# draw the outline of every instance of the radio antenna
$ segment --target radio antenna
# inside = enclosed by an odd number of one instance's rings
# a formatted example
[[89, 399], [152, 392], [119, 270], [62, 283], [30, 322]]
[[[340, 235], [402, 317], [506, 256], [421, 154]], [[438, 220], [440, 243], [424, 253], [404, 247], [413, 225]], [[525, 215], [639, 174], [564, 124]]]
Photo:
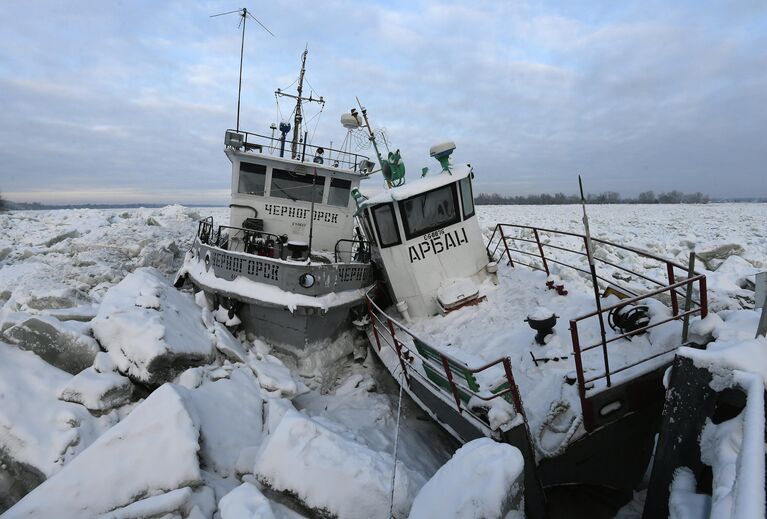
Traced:
[[239, 76], [238, 91], [237, 108], [236, 131], [239, 131], [241, 95], [242, 72], [244, 48], [245, 30], [246, 20], [250, 18], [260, 25], [264, 30], [274, 37], [275, 35], [245, 8], [241, 9], [212, 15], [210, 17], [216, 17], [238, 13], [241, 19], [237, 27], [241, 29], [241, 48], [240, 57]]

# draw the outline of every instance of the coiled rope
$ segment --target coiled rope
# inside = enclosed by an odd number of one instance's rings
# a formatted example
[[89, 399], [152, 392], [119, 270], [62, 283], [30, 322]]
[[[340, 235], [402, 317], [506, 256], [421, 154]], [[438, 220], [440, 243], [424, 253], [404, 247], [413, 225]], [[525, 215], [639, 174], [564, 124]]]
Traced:
[[[582, 422], [582, 416], [574, 414], [566, 424], [560, 425], [555, 424], [561, 417], [570, 410], [571, 406], [570, 402], [562, 398], [551, 403], [546, 417], [540, 425], [537, 432], [537, 449], [542, 456], [546, 458], [552, 458], [560, 455], [564, 452], [578, 428]], [[555, 449], [549, 449], [544, 447], [543, 436], [547, 430], [560, 434], [566, 435]]]

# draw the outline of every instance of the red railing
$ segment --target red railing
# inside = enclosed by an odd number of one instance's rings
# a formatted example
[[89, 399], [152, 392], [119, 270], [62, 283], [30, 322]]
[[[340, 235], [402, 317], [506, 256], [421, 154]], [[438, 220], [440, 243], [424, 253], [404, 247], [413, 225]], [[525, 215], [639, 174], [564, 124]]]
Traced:
[[[418, 377], [419, 381], [441, 393], [444, 389], [423, 373], [416, 369], [414, 365], [415, 357], [432, 370], [443, 372], [458, 413], [467, 413], [483, 423], [487, 423], [486, 419], [476, 414], [471, 407], [462, 405], [461, 393], [487, 402], [500, 398], [510, 397], [516, 413], [524, 418], [525, 414], [519, 392], [512, 373], [510, 357], [504, 357], [478, 367], [469, 367], [462, 361], [430, 345], [405, 326], [387, 314], [375, 301], [380, 289], [377, 284], [366, 293], [368, 315], [378, 351], [383, 347], [388, 347], [396, 353], [406, 383], [410, 385], [410, 377]], [[503, 366], [503, 382], [483, 391], [457, 379], [467, 380], [466, 374], [474, 375], [490, 369], [499, 364]], [[439, 363], [418, 352], [417, 342], [432, 351], [434, 359], [439, 358]], [[502, 389], [504, 382], [507, 387]]]
[[[603, 250], [593, 253], [597, 281], [615, 289], [623, 298], [616, 303], [569, 320], [579, 394], [586, 430], [592, 430], [594, 423], [587, 393], [588, 385], [604, 378], [606, 387], [611, 387], [613, 375], [650, 361], [676, 350], [677, 346], [642, 358], [634, 362], [611, 370], [609, 359], [608, 344], [642, 334], [652, 328], [696, 314], [704, 318], [708, 314], [706, 276], [690, 271], [682, 264], [660, 257], [649, 252], [592, 237], [592, 241]], [[565, 268], [580, 272], [587, 283], [592, 283], [592, 275], [587, 262], [587, 237], [581, 234], [534, 227], [499, 223], [495, 228], [486, 248], [490, 258], [506, 257], [510, 265], [518, 264], [553, 275], [551, 264], [561, 271]], [[604, 336], [596, 343], [582, 346], [577, 323], [596, 318], [603, 328], [605, 314], [650, 298], [666, 301], [671, 309], [671, 316], [640, 328], [608, 337]], [[583, 354], [598, 348], [602, 351], [604, 370], [601, 374], [588, 378], [584, 375]], [[637, 272], [604, 257], [610, 253], [619, 257], [629, 255], [642, 261], [645, 272]], [[665, 280], [659, 280], [647, 274], [648, 270], [659, 270], [665, 273]], [[636, 284], [621, 283], [621, 272], [624, 280], [637, 280]], [[573, 264], [567, 261], [574, 256], [580, 264]], [[685, 301], [684, 309], [680, 310], [679, 297]], [[698, 298], [693, 295], [697, 284]], [[574, 249], [573, 242], [580, 246]], [[683, 281], [677, 281], [678, 275]]]

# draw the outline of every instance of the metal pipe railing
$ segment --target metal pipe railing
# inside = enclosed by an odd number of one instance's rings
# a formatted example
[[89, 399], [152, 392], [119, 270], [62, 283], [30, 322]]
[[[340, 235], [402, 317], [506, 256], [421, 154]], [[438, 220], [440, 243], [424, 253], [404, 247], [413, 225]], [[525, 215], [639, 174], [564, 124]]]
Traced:
[[[409, 382], [409, 376], [414, 374], [420, 378], [424, 378], [412, 366], [413, 359], [418, 358], [422, 364], [428, 366], [436, 372], [442, 371], [451, 389], [450, 393], [453, 397], [458, 412], [462, 413], [467, 410], [461, 404], [461, 392], [486, 402], [509, 395], [512, 399], [512, 404], [516, 412], [524, 417], [525, 415], [521, 399], [511, 368], [511, 360], [506, 356], [477, 367], [470, 367], [460, 360], [430, 345], [401, 323], [387, 314], [374, 300], [374, 293], [380, 288], [377, 284], [366, 293], [366, 304], [377, 348], [380, 352], [382, 339], [396, 354], [402, 370]], [[456, 380], [454, 368], [450, 364], [459, 365], [464, 372], [474, 374], [480, 373], [500, 364], [504, 366], [503, 376], [508, 387], [495, 393], [490, 389], [490, 394], [482, 394]], [[418, 340], [427, 347], [439, 354], [440, 362], [439, 364], [420, 354], [416, 348], [412, 347], [400, 340], [397, 336], [398, 331], [414, 340]], [[393, 345], [383, 336], [385, 330], [392, 339]], [[431, 385], [443, 392], [444, 389], [430, 381]], [[386, 323], [377, 315], [379, 314], [385, 317]], [[378, 328], [377, 323], [381, 324], [383, 329]], [[476, 414], [470, 413], [478, 418]]]
[[[324, 166], [326, 161], [333, 167], [341, 167], [347, 170], [358, 172], [361, 160], [369, 160], [368, 156], [327, 147], [309, 144], [304, 141], [303, 146], [303, 153], [299, 153], [296, 158], [291, 159], [300, 162], [304, 162], [308, 148], [310, 159], [312, 155], [318, 157], [317, 150], [322, 149], [324, 153], [322, 159]], [[276, 152], [279, 153], [281, 140], [267, 135], [229, 129], [228, 132], [234, 132], [244, 135], [243, 150], [248, 151], [257, 150], [263, 152], [264, 149], [272, 153]]]
[[[694, 272], [691, 278], [683, 265], [646, 251], [592, 237], [592, 242], [631, 253], [645, 259], [656, 261], [659, 268], [665, 268], [667, 282], [662, 281], [594, 255], [595, 262], [627, 273], [658, 287], [638, 294], [635, 288], [627, 288], [599, 274], [595, 275], [597, 281], [617, 288], [633, 297], [621, 299], [618, 303], [593, 311], [570, 320], [570, 330], [579, 392], [585, 427], [589, 432], [595, 426], [591, 402], [587, 395], [587, 385], [604, 378], [608, 387], [612, 386], [611, 376], [669, 353], [676, 348], [645, 356], [634, 362], [612, 369], [609, 365], [609, 356], [607, 345], [644, 333], [651, 329], [669, 322], [698, 314], [704, 319], [708, 312], [708, 305], [705, 275]], [[489, 257], [494, 258], [502, 243], [510, 265], [514, 265], [511, 252], [540, 259], [543, 267], [515, 260], [518, 264], [525, 265], [532, 269], [550, 273], [549, 263], [576, 271], [591, 277], [591, 271], [545, 254], [545, 247], [576, 255], [581, 259], [588, 254], [580, 250], [570, 248], [566, 245], [547, 243], [541, 240], [541, 233], [558, 236], [577, 238], [580, 247], [588, 247], [585, 235], [566, 231], [559, 231], [529, 226], [498, 223], [494, 229], [486, 248]], [[591, 318], [603, 319], [605, 314], [650, 298], [655, 298], [667, 293], [672, 316], [634, 330], [617, 334], [585, 347], [581, 347], [578, 323]], [[583, 354], [601, 347], [604, 369], [600, 374], [587, 379], [584, 375]], [[511, 236], [503, 228], [527, 231], [534, 239], [523, 236]], [[525, 250], [515, 247], [514, 241], [534, 244], [538, 250]], [[680, 312], [678, 299], [681, 294], [691, 305]], [[693, 286], [697, 281], [700, 301], [695, 301], [691, 296]], [[684, 271], [684, 279], [677, 282], [675, 268]], [[500, 236], [491, 254], [490, 249], [496, 238], [496, 234]]]
[[[339, 258], [342, 253], [349, 255], [349, 264], [353, 261], [364, 263], [368, 263], [370, 260], [370, 242], [366, 240], [354, 239], [339, 239], [334, 246], [334, 260], [337, 264], [339, 262]], [[347, 243], [351, 245], [348, 250], [340, 250], [341, 243]]]

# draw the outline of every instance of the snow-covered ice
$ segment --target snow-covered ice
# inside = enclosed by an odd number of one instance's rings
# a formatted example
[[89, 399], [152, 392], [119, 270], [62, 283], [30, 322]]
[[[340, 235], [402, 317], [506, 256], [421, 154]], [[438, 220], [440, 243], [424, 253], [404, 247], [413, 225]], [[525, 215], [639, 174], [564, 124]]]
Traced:
[[68, 383], [72, 376], [47, 363], [34, 354], [0, 342], [0, 444], [0, 453], [12, 462], [27, 465], [44, 477], [52, 476], [93, 442], [99, 435], [116, 421], [116, 417], [108, 415], [95, 419], [84, 406], [58, 400], [58, 388]]
[[47, 362], [74, 375], [90, 365], [100, 350], [96, 341], [88, 335], [89, 326], [77, 321], [61, 321], [54, 317], [45, 315], [27, 316], [23, 321], [8, 327], [2, 334], [7, 342], [14, 344], [23, 349], [33, 351]]
[[441, 467], [419, 492], [410, 511], [409, 519], [427, 519], [433, 517], [448, 519], [502, 519], [513, 510], [520, 511], [522, 500], [524, 460], [518, 449], [510, 445], [498, 443], [488, 438], [481, 438], [470, 442], [461, 447], [445, 465]]
[[95, 367], [90, 367], [75, 375], [59, 392], [58, 397], [62, 400], [81, 404], [91, 411], [104, 411], [123, 405], [129, 401], [133, 390], [133, 385], [128, 378], [113, 372], [98, 372]]
[[140, 268], [127, 276], [119, 283], [107, 291], [92, 323], [94, 335], [110, 354], [120, 372], [147, 384], [159, 384], [169, 380], [189, 366], [202, 364], [211, 361], [214, 354], [213, 338], [202, 320], [200, 309], [191, 298], [173, 288], [158, 270], [150, 268]]
[[[303, 517], [307, 508], [328, 509], [342, 517], [386, 516], [397, 410], [396, 387], [373, 362], [355, 363], [348, 357], [358, 346], [348, 333], [308, 354], [280, 357], [267, 344], [231, 334], [203, 298], [174, 290], [169, 284], [192, 240], [199, 212], [225, 221], [228, 208], [200, 210], [173, 206], [157, 209], [34, 211], [0, 214], [0, 341], [0, 373], [0, 486], [27, 470], [29, 483], [0, 498], [0, 511], [42, 481], [7, 516], [74, 517], [214, 517]], [[708, 275], [711, 315], [705, 322], [694, 322], [693, 332], [717, 339], [711, 346], [730, 367], [765, 373], [765, 366], [734, 351], [741, 344], [753, 355], [763, 344], [753, 341], [753, 292], [754, 273], [767, 269], [767, 204], [712, 204], [705, 206], [589, 206], [592, 235], [636, 247], [686, 263], [690, 249], [701, 253], [699, 269]], [[479, 476], [457, 487], [460, 475], [449, 465], [438, 471], [456, 448], [447, 435], [405, 400], [399, 437], [395, 510], [398, 517], [420, 513], [419, 500], [442, 494], [446, 505], [476, 490], [478, 511], [497, 505], [501, 484], [483, 487]], [[469, 361], [495, 357], [510, 341], [530, 341], [534, 332], [524, 326], [505, 333], [509, 321], [522, 319], [539, 304], [563, 317], [539, 354], [550, 357], [569, 352], [565, 309], [534, 273], [524, 273], [513, 292], [487, 290], [489, 300], [527, 296], [523, 313], [494, 318], [480, 314], [482, 306], [466, 308], [420, 330], [458, 346], [441, 322], [474, 324], [479, 330]], [[732, 469], [751, 471], [756, 434], [732, 435], [741, 426], [734, 422], [706, 429], [710, 460], [719, 476], [718, 492], [709, 502], [713, 510], [724, 509], [752, 490], [747, 480], [740, 489], [724, 476]], [[497, 221], [579, 231], [581, 227], [579, 206], [508, 206], [476, 208], [486, 238]], [[568, 400], [578, 409], [572, 385], [555, 391], [539, 379], [561, 379], [572, 368], [550, 361], [527, 378], [523, 369], [517, 380], [529, 399]], [[554, 449], [562, 438], [546, 432], [544, 445]], [[568, 288], [578, 286], [578, 277], [559, 276]], [[530, 410], [532, 430], [546, 418]], [[589, 307], [574, 292], [567, 305]], [[530, 367], [530, 356], [513, 359], [515, 366]], [[660, 318], [663, 308], [651, 308], [652, 318]], [[753, 408], [740, 422], [753, 422]], [[499, 276], [509, 276], [507, 267], [499, 265]], [[680, 476], [678, 491], [689, 488]], [[290, 494], [274, 500], [282, 488]], [[331, 485], [330, 472], [341, 478]], [[596, 255], [613, 253], [597, 247]]]
[[[268, 438], [258, 455], [254, 471], [261, 482], [276, 490], [284, 490], [296, 495], [308, 507], [332, 514], [342, 519], [374, 516], [388, 509], [389, 503], [391, 476], [395, 466], [391, 453], [373, 451], [368, 447], [338, 433], [296, 411], [289, 410], [283, 417], [276, 429]], [[398, 461], [396, 465], [396, 483], [394, 497], [393, 516], [399, 518], [406, 517], [417, 491], [424, 483], [419, 474], [409, 469]]]
[[55, 476], [47, 480], [6, 512], [5, 517], [54, 517], [76, 519], [101, 515], [131, 504], [141, 498], [161, 495], [181, 488], [198, 486], [203, 482], [197, 456], [199, 448], [199, 431], [177, 388], [167, 385], [157, 390], [123, 420], [101, 436]]

